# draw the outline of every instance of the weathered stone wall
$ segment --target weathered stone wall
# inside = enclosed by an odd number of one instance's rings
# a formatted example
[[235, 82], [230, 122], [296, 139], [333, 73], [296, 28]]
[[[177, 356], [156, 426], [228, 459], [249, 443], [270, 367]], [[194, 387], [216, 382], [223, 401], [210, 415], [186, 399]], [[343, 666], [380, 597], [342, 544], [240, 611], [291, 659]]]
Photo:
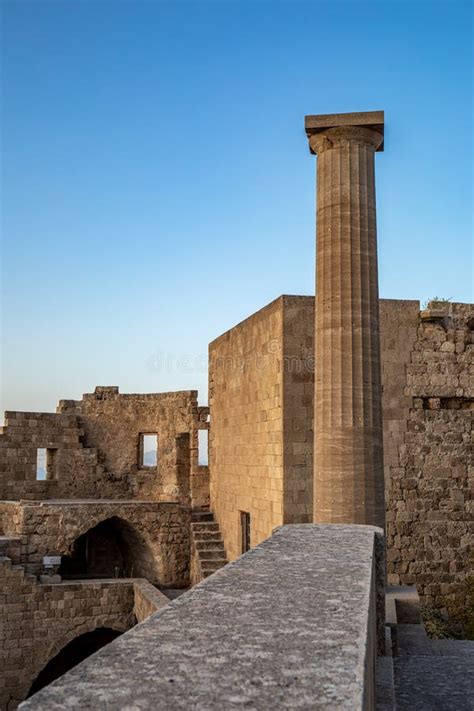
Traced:
[[121, 632], [131, 628], [135, 622], [133, 581], [100, 581], [53, 585], [38, 584], [34, 576], [25, 575], [24, 568], [12, 566], [9, 558], [0, 558], [0, 709], [10, 711], [16, 708], [18, 703], [26, 697], [33, 681], [50, 660], [71, 641], [82, 634], [101, 627], [110, 628]]
[[[21, 498], [40, 499], [61, 495], [66, 489], [71, 497], [77, 495], [94, 497], [107, 494], [107, 482], [98, 466], [96, 449], [84, 449], [81, 440], [82, 432], [76, 416], [72, 414], [5, 412], [5, 424], [0, 435], [0, 498], [4, 500], [17, 500]], [[36, 481], [37, 448], [50, 448], [55, 450], [54, 463], [54, 478], [50, 480]]]
[[465, 304], [448, 304], [439, 309], [421, 313], [410, 357], [406, 362], [406, 396], [411, 400], [403, 440], [398, 447], [398, 460], [390, 468], [390, 487], [387, 518], [388, 567], [389, 583], [416, 584], [423, 602], [442, 607], [459, 592], [467, 574], [473, 571], [472, 554], [473, 515], [472, 502], [474, 390], [474, 369], [473, 306]]
[[[208, 429], [208, 408], [198, 407], [196, 391], [139, 395], [119, 394], [117, 387], [98, 387], [93, 394], [86, 394], [81, 401], [60, 401], [57, 413], [34, 413], [6, 412], [6, 424], [0, 437], [0, 498], [5, 500], [63, 498], [131, 498], [168, 501], [174, 500], [197, 507], [209, 504], [208, 468], [198, 464], [198, 429]], [[140, 434], [156, 433], [158, 437], [158, 461], [156, 467], [142, 467], [140, 455]], [[48, 481], [36, 481], [36, 460], [38, 447], [54, 450], [53, 476]]]
[[21, 539], [20, 558], [14, 562], [24, 565], [28, 573], [41, 574], [43, 557], [47, 555], [67, 555], [71, 553], [75, 542], [79, 537], [102, 522], [112, 519], [116, 520], [123, 536], [133, 553], [133, 570], [127, 573], [132, 577], [143, 577], [164, 586], [185, 587], [189, 581], [190, 532], [190, 510], [177, 504], [160, 502], [110, 502], [106, 501], [72, 502], [62, 501], [58, 502], [0, 502], [0, 513], [4, 534]]
[[283, 397], [282, 348], [283, 318], [283, 301], [278, 299], [209, 345], [209, 401], [211, 417], [210, 442], [211, 506], [220, 524], [225, 546], [230, 561], [241, 554], [240, 510], [250, 513], [250, 537], [252, 546], [267, 538], [275, 527], [283, 523], [283, 428], [282, 423]]
[[170, 600], [162, 593], [158, 590], [146, 579], [133, 580], [134, 600], [134, 605], [133, 612], [138, 624], [142, 622], [155, 612], [169, 604]]
[[399, 466], [399, 448], [404, 442], [405, 433], [407, 432], [409, 416], [412, 399], [406, 392], [407, 375], [406, 371], [416, 339], [419, 320], [419, 301], [380, 300], [381, 357], [382, 383], [384, 454], [385, 499], [387, 507], [390, 496], [391, 480], [395, 471]]
[[314, 299], [298, 296], [283, 296], [283, 376], [284, 380], [283, 399], [284, 492], [283, 509], [283, 523], [309, 523], [313, 521], [313, 465], [314, 373]]
[[25, 698], [33, 682], [46, 664], [70, 642], [85, 633], [102, 628], [123, 632], [129, 629], [137, 622], [142, 622], [153, 613], [167, 605], [170, 601], [146, 580], [126, 580], [76, 581], [72, 583], [50, 584], [38, 584], [35, 576], [26, 574], [22, 566], [13, 566], [9, 558], [0, 558], [0, 710], [11, 711]]

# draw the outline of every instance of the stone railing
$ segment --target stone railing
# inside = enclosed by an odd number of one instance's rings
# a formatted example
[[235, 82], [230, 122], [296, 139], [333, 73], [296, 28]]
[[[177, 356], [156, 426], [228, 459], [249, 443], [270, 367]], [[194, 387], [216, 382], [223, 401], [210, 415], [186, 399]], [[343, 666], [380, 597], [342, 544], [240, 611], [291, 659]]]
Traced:
[[152, 585], [148, 580], [144, 579], [133, 579], [134, 601], [133, 612], [137, 622], [138, 623], [142, 622], [155, 612], [169, 604], [169, 599]]
[[384, 577], [381, 530], [367, 526], [330, 525], [294, 525], [281, 527], [267, 540], [240, 558], [226, 566], [135, 628], [122, 636], [21, 705], [23, 711], [91, 708], [130, 709], [235, 709], [304, 708], [357, 710], [374, 709], [374, 683], [378, 626], [382, 620], [381, 595]]

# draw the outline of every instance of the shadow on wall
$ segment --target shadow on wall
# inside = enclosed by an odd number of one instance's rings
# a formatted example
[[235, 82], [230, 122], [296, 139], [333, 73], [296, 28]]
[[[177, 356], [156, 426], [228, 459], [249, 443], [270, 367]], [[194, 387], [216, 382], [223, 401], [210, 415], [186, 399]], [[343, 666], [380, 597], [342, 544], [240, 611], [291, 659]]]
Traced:
[[132, 525], [118, 517], [111, 517], [101, 522], [77, 538], [73, 545], [70, 555], [63, 556], [59, 572], [64, 579], [114, 578], [135, 577], [150, 577], [150, 566], [153, 566], [153, 553], [144, 539]]
[[89, 632], [85, 633], [79, 636], [70, 642], [54, 657], [49, 661], [36, 678], [29, 691], [27, 697], [28, 698], [57, 679], [92, 654], [111, 642], [123, 633], [109, 628], [99, 628]]

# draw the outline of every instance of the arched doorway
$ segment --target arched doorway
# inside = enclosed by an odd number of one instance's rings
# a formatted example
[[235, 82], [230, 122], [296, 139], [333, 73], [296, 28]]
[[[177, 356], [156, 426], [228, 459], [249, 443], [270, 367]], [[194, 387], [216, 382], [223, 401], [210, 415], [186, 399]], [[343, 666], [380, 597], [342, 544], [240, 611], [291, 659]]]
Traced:
[[92, 654], [121, 635], [123, 633], [109, 628], [98, 628], [92, 631], [82, 634], [70, 642], [55, 656], [51, 659], [38, 675], [30, 688], [27, 698], [28, 698], [64, 674]]
[[147, 544], [142, 537], [131, 524], [117, 517], [111, 517], [101, 522], [77, 538], [69, 555], [62, 556], [62, 560], [59, 573], [64, 579], [105, 578], [130, 577], [148, 577], [153, 580], [154, 565], [153, 556]]

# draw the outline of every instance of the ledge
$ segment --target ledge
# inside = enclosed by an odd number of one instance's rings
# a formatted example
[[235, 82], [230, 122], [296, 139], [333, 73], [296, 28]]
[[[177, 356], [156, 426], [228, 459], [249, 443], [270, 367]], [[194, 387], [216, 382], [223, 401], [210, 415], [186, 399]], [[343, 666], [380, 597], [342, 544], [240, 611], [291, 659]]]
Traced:
[[380, 562], [376, 553], [381, 531], [371, 526], [309, 525], [282, 526], [266, 541], [213, 575], [19, 706], [23, 711], [109, 708], [115, 711], [129, 709], [200, 709], [210, 711], [250, 708], [256, 710], [305, 708], [355, 711], [373, 706], [376, 645], [376, 567]]

